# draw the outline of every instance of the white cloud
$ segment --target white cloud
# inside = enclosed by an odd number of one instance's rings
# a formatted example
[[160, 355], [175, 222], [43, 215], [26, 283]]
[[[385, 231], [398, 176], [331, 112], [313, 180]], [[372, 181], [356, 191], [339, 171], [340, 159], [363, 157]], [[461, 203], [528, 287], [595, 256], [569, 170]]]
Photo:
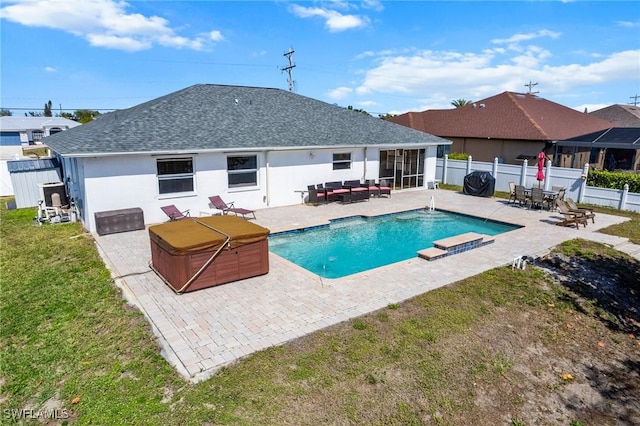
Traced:
[[358, 105], [364, 107], [374, 107], [379, 105], [377, 102], [369, 100], [370, 101], [363, 101], [357, 102]]
[[640, 27], [640, 21], [635, 22], [627, 21], [618, 21], [615, 23], [619, 26], [627, 28], [635, 28]]
[[363, 0], [362, 4], [362, 8], [367, 9], [369, 9], [377, 11], [382, 11], [384, 8], [382, 2], [378, 0]]
[[368, 17], [364, 16], [342, 14], [336, 11], [323, 8], [311, 7], [305, 7], [293, 4], [289, 8], [292, 13], [301, 18], [311, 18], [318, 17], [325, 20], [325, 25], [330, 32], [338, 32], [352, 29], [365, 27], [369, 25], [370, 21]]
[[136, 51], [148, 49], [155, 45], [176, 48], [186, 48], [200, 50], [206, 47], [207, 43], [223, 40], [220, 31], [211, 31], [208, 35], [191, 38], [179, 36], [164, 18], [157, 16], [148, 17], [138, 13], [129, 13], [125, 10], [131, 5], [122, 0], [78, 0], [73, 2], [66, 0], [9, 0], [7, 5], [0, 8], [0, 17], [27, 26], [49, 28], [64, 31], [85, 39], [94, 46], [129, 51]]
[[49, 66], [47, 66], [43, 69], [47, 72], [56, 72], [57, 70], [56, 68]]
[[327, 95], [330, 99], [335, 100], [340, 100], [344, 99], [352, 94], [353, 90], [353, 89], [346, 87], [338, 87], [328, 92]]
[[492, 40], [492, 43], [497, 44], [514, 44], [522, 42], [540, 38], [547, 37], [554, 39], [560, 37], [561, 33], [555, 32], [548, 30], [541, 30], [531, 33], [522, 33], [516, 34], [506, 39], [496, 39]]
[[[538, 88], [547, 96], [552, 93], [567, 93], [598, 84], [613, 82], [636, 81], [640, 70], [640, 50], [634, 50], [605, 54], [586, 63], [551, 64], [552, 52], [536, 46], [530, 46], [520, 51], [497, 49], [487, 49], [477, 52], [462, 53], [453, 51], [415, 50], [401, 53], [395, 52], [368, 52], [358, 56], [362, 60], [370, 60], [370, 67], [361, 71], [363, 77], [360, 84], [354, 87], [354, 94], [368, 98], [383, 95], [411, 98], [424, 109], [431, 108], [450, 108], [451, 98], [480, 99], [505, 91], [524, 92], [528, 90], [524, 85], [529, 82], [541, 82]], [[510, 40], [524, 39], [513, 36]], [[417, 105], [414, 110], [420, 110]]]
[[209, 38], [214, 41], [222, 41], [224, 38], [221, 33], [220, 31], [216, 30], [209, 32]]

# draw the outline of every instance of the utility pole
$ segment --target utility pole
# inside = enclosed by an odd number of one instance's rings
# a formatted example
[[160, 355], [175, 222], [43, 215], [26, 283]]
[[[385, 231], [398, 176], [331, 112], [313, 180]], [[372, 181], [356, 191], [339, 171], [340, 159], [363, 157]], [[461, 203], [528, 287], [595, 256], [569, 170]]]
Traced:
[[629, 103], [635, 106], [637, 106], [639, 101], [640, 95], [636, 95], [630, 97], [630, 99], [633, 99], [633, 102]]
[[532, 92], [532, 89], [533, 87], [538, 85], [538, 83], [532, 83], [530, 80], [529, 83], [524, 85], [526, 87], [528, 87], [528, 94], [536, 94], [540, 92], [538, 91]]
[[291, 47], [288, 52], [282, 55], [288, 58], [288, 61], [289, 65], [281, 68], [281, 72], [287, 71], [288, 75], [288, 81], [289, 91], [291, 92], [293, 91], [295, 82], [293, 80], [292, 75], [292, 71], [293, 69], [296, 65], [292, 63], [292, 58], [294, 51]]

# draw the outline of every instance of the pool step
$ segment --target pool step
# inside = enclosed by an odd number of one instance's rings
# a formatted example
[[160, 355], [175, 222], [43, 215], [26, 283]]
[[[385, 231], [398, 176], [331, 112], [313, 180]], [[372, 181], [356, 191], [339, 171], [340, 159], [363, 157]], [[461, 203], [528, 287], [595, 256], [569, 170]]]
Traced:
[[493, 243], [495, 241], [494, 237], [486, 235], [471, 232], [459, 235], [440, 240], [434, 242], [434, 247], [418, 251], [417, 253], [419, 257], [430, 261], [451, 255], [467, 251], [479, 247]]

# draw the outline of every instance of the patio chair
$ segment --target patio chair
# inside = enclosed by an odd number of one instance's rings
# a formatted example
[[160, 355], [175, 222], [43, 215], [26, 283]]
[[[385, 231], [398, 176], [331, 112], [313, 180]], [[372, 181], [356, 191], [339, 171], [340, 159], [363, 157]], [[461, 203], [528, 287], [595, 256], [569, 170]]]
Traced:
[[545, 201], [544, 192], [542, 188], [533, 187], [531, 190], [530, 196], [531, 208], [533, 208], [538, 207], [542, 209], [544, 207]]
[[223, 215], [227, 215], [230, 212], [235, 214], [236, 216], [241, 215], [245, 220], [250, 214], [252, 217], [248, 219], [256, 219], [255, 211], [243, 208], [235, 207], [234, 202], [226, 203], [222, 200], [220, 196], [210, 196], [209, 199], [212, 206], [217, 209], [221, 211]]
[[389, 181], [385, 179], [383, 179], [377, 184], [379, 191], [379, 196], [384, 195], [388, 195], [390, 198], [391, 194], [391, 187]]
[[175, 205], [161, 206], [161, 210], [168, 216], [170, 221], [182, 220], [190, 217], [189, 209], [184, 211], [180, 211]]
[[348, 188], [352, 197], [352, 201], [369, 200], [371, 195], [368, 185], [360, 183], [360, 180], [348, 180], [343, 182], [343, 188]]
[[380, 193], [379, 187], [375, 185], [375, 180], [371, 179], [366, 179], [365, 182], [364, 186], [368, 187], [371, 196], [374, 197], [379, 197]]
[[565, 201], [568, 206], [570, 211], [584, 214], [587, 218], [592, 220], [592, 223], [595, 223], [595, 214], [592, 209], [584, 208], [579, 208], [572, 198], [567, 198]]
[[583, 224], [585, 228], [587, 224], [587, 217], [581, 213], [575, 212], [571, 212], [566, 204], [561, 200], [557, 199], [556, 204], [558, 211], [563, 215], [564, 219], [556, 223], [556, 225], [561, 226], [571, 226], [575, 225], [577, 230], [579, 228], [579, 224]]
[[315, 185], [308, 185], [308, 203], [315, 205], [322, 203], [327, 203], [326, 197], [326, 193], [322, 190], [317, 189]]
[[516, 199], [515, 188], [515, 182], [509, 182], [509, 188], [510, 194], [509, 198], [508, 203], [512, 203], [511, 202], [515, 203]]
[[528, 203], [528, 199], [526, 195], [525, 187], [521, 185], [515, 185], [515, 199], [514, 204], [517, 202], [522, 208], [523, 204], [526, 207]]

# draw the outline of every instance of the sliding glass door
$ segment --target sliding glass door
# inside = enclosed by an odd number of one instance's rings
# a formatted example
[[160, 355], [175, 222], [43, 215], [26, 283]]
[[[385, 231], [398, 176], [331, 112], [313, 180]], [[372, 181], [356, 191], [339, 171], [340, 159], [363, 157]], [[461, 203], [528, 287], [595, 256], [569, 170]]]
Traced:
[[425, 149], [398, 149], [394, 150], [384, 150], [380, 152], [379, 178], [389, 180], [393, 189], [403, 189], [417, 187], [422, 187], [424, 184], [424, 163]]

